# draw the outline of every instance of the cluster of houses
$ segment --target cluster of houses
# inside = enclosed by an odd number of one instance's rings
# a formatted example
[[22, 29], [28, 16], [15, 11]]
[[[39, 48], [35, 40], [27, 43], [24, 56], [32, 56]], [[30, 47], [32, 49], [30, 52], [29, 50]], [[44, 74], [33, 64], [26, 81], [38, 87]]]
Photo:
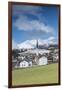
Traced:
[[26, 50], [28, 51], [21, 52], [17, 53], [20, 55], [16, 58], [15, 59], [13, 55], [12, 58], [12, 67], [15, 68], [21, 68], [30, 67], [38, 65], [45, 65], [51, 63], [58, 62], [58, 57], [59, 59], [58, 54], [58, 49], [54, 49], [54, 51], [53, 53], [50, 49], [46, 50], [48, 49], [38, 49], [38, 42], [35, 49]]

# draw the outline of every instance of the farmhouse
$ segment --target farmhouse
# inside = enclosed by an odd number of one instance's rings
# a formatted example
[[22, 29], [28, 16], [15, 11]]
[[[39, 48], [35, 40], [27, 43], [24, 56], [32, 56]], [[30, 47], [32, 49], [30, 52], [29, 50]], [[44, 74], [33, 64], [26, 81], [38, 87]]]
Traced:
[[46, 56], [43, 56], [39, 59], [38, 64], [39, 65], [44, 65], [48, 64], [48, 60]]
[[25, 61], [20, 62], [20, 67], [28, 67], [29, 66], [28, 62], [24, 60]]
[[32, 60], [28, 59], [29, 58], [25, 58], [21, 61], [20, 62], [20, 67], [22, 68], [23, 67], [27, 67], [32, 66]]
[[20, 67], [27, 67], [32, 66], [32, 61], [28, 62], [24, 60], [25, 61], [20, 62]]

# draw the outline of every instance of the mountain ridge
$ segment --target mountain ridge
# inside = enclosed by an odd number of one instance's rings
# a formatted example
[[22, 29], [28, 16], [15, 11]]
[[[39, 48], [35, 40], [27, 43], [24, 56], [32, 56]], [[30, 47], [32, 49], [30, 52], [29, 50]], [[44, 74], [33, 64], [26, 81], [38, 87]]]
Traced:
[[[36, 48], [37, 40], [33, 39], [34, 40], [27, 40], [19, 44], [18, 43], [18, 47], [21, 49], [22, 48], [30, 49], [28, 48]], [[48, 42], [45, 40], [38, 39], [38, 43], [39, 49], [41, 47], [45, 47], [45, 48], [50, 46], [51, 44], [54, 45], [56, 44], [54, 43]]]

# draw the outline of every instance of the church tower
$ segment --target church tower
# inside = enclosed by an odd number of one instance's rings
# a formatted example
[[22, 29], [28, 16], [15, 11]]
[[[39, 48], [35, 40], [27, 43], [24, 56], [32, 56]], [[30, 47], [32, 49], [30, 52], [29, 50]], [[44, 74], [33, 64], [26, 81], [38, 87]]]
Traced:
[[38, 39], [36, 43], [36, 48], [38, 48]]

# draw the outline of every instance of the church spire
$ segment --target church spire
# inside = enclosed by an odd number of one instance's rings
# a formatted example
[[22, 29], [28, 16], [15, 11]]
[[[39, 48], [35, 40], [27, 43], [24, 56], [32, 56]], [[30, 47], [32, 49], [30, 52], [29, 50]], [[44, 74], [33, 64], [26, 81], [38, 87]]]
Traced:
[[38, 39], [36, 43], [36, 48], [38, 48]]

